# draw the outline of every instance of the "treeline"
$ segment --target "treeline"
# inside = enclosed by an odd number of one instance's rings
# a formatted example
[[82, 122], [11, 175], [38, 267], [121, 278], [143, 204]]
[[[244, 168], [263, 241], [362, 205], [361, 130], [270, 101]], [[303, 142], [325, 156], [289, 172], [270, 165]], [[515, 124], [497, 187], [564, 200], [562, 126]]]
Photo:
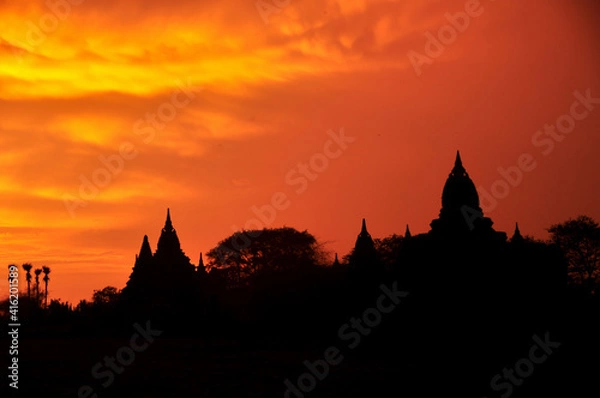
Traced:
[[[111, 286], [94, 291], [91, 301], [82, 300], [76, 305], [56, 299], [48, 300], [49, 267], [36, 268], [32, 277], [32, 264], [21, 265], [26, 274], [27, 289], [21, 295], [21, 319], [27, 319], [31, 330], [47, 333], [101, 334], [110, 331], [128, 330], [132, 323], [149, 319], [186, 333], [208, 335], [317, 335], [323, 330], [334, 331], [350, 317], [373, 303], [381, 285], [397, 283], [416, 298], [414, 307], [436, 311], [437, 301], [448, 305], [465, 304], [477, 294], [492, 305], [498, 300], [495, 294], [507, 294], [540, 306], [540, 296], [560, 300], [560, 288], [581, 300], [597, 299], [600, 279], [600, 227], [591, 217], [581, 216], [549, 227], [550, 239], [546, 241], [517, 236], [497, 247], [481, 245], [463, 246], [446, 242], [431, 242], [427, 235], [395, 235], [372, 240], [361, 232], [354, 249], [340, 260], [334, 259], [310, 233], [289, 227], [237, 232], [223, 240], [207, 254], [207, 265], [198, 271], [195, 281], [176, 281], [174, 290], [145, 291], [144, 296], [125, 300], [121, 290]], [[44, 273], [42, 289], [39, 277]], [[164, 279], [171, 277], [166, 269]]]

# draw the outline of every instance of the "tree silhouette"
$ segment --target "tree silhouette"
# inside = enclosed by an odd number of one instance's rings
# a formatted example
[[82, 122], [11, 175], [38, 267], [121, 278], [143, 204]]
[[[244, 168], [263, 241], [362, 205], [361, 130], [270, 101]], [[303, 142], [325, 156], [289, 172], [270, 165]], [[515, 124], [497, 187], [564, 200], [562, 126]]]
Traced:
[[300, 232], [292, 228], [284, 227], [274, 229], [250, 230], [236, 232], [225, 239], [207, 253], [210, 269], [227, 270], [227, 281], [230, 286], [240, 286], [248, 283], [249, 278], [261, 274], [294, 269], [305, 266], [320, 264], [324, 263], [325, 257], [320, 245], [314, 237], [306, 231]]
[[571, 282], [577, 284], [581, 285], [588, 295], [594, 295], [600, 276], [600, 226], [591, 218], [585, 215], [581, 215], [574, 219], [570, 219], [565, 222], [553, 225], [547, 230], [551, 235], [550, 241], [561, 248], [568, 262], [568, 274]]
[[374, 239], [374, 245], [376, 250], [379, 254], [380, 258], [384, 265], [388, 270], [393, 268], [398, 260], [402, 246], [404, 238], [396, 234], [395, 234], [382, 238], [378, 238]]
[[42, 272], [42, 269], [38, 268], [34, 270], [35, 276], [35, 282], [36, 302], [39, 302], [39, 297], [40, 299], [39, 292], [39, 276]]
[[28, 297], [31, 298], [31, 292], [30, 287], [32, 276], [31, 274], [32, 264], [28, 263], [24, 263], [23, 265], [22, 263], [22, 267], [26, 272], [26, 277], [27, 285]]
[[49, 276], [48, 276], [51, 271], [51, 270], [49, 267], [45, 266], [42, 267], [42, 272], [44, 273], [44, 277], [43, 280], [45, 284], [45, 295], [44, 293], [45, 302], [44, 306], [47, 307], [48, 305], [47, 301], [48, 297], [48, 288]]
[[93, 305], [100, 306], [115, 304], [119, 296], [120, 292], [116, 287], [111, 286], [107, 286], [100, 290], [94, 290], [92, 298]]

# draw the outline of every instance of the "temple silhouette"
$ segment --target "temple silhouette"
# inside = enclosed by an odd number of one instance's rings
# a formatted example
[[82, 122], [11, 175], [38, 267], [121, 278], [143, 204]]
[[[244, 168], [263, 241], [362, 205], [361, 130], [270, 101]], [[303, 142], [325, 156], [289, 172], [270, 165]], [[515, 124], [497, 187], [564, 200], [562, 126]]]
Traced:
[[429, 383], [429, 374], [436, 374], [440, 383], [448, 388], [464, 383], [459, 369], [455, 369], [456, 358], [461, 358], [461, 363], [477, 363], [479, 367], [471, 373], [480, 375], [481, 380], [488, 381], [486, 374], [519, 356], [519, 351], [530, 340], [533, 333], [542, 333], [553, 327], [557, 328], [555, 318], [564, 301], [567, 282], [567, 263], [558, 249], [522, 235], [517, 222], [510, 240], [505, 232], [494, 230], [492, 219], [484, 216], [480, 206], [478, 193], [457, 152], [455, 162], [442, 190], [440, 215], [431, 221], [429, 231], [412, 235], [407, 224], [404, 236], [397, 237], [392, 248], [397, 253], [382, 273], [382, 264], [364, 219], [354, 248], [348, 259], [349, 272], [359, 270], [346, 296], [351, 297], [360, 290], [367, 289], [373, 275], [384, 275], [375, 280], [389, 284], [397, 283], [400, 289], [410, 293], [402, 314], [388, 323], [391, 332], [380, 349], [402, 352], [405, 359], [421, 368], [422, 383]]
[[[583, 364], [590, 358], [590, 342], [597, 341], [596, 308], [573, 296], [567, 289], [567, 262], [557, 246], [529, 238], [517, 222], [511, 235], [495, 229], [491, 218], [483, 213], [475, 185], [457, 151], [453, 165], [449, 158], [447, 179], [440, 191], [440, 210], [424, 233], [414, 226], [402, 225], [402, 234], [377, 237], [365, 218], [356, 220], [356, 231], [345, 231], [356, 240], [350, 252], [332, 259], [313, 249], [321, 244], [310, 234], [286, 227], [234, 233], [193, 263], [182, 248], [169, 208], [155, 247], [145, 234], [122, 293], [80, 303], [74, 311], [56, 312], [49, 305], [49, 326], [39, 318], [40, 333], [50, 330], [68, 340], [54, 352], [55, 340], [36, 349], [51, 350], [55, 362], [41, 361], [35, 366], [48, 381], [62, 374], [63, 362], [70, 365], [59, 380], [68, 384], [76, 373], [78, 386], [65, 388], [57, 395], [75, 394], [82, 384], [91, 385], [99, 396], [164, 396], [181, 395], [228, 396], [281, 396], [295, 398], [309, 395], [306, 381], [311, 368], [323, 372], [327, 352], [336, 347], [343, 362], [328, 367], [329, 377], [314, 377], [316, 385], [310, 396], [379, 396], [395, 390], [399, 396], [420, 397], [451, 395], [466, 397], [497, 397], [509, 392], [506, 377], [501, 386], [489, 384], [507, 369], [517, 368], [515, 375], [530, 373], [523, 360], [531, 349], [534, 335], [562, 344], [543, 364], [536, 362], [534, 374], [522, 384], [514, 384], [515, 396], [547, 396], [556, 393], [556, 380], [563, 384], [560, 396], [578, 396], [571, 393], [572, 383], [583, 390], [596, 380]], [[96, 371], [96, 361], [113, 356], [131, 364], [107, 389]], [[131, 352], [143, 342], [139, 326], [161, 331], [147, 350], [135, 352], [135, 364], [126, 350], [132, 340]], [[92, 357], [89, 353], [97, 344], [72, 346], [82, 340], [73, 337], [89, 336], [105, 343]], [[283, 380], [289, 380], [304, 394], [291, 392]], [[31, 383], [39, 394], [48, 394], [43, 384]], [[393, 292], [403, 292], [399, 301]], [[536, 359], [545, 353], [539, 348]]]
[[[158, 278], [163, 279], [166, 273], [172, 275], [175, 279], [182, 278], [194, 278], [199, 267], [194, 266], [181, 248], [179, 239], [176, 231], [173, 226], [170, 213], [170, 209], [168, 209], [165, 224], [158, 241], [156, 251], [153, 255], [147, 235], [144, 236], [141, 248], [139, 253], [136, 257], [135, 263], [127, 288], [134, 289], [137, 283], [145, 284], [154, 281]], [[200, 272], [204, 272], [203, 266]]]
[[181, 248], [180, 242], [171, 219], [170, 209], [167, 209], [166, 221], [158, 241], [156, 250], [153, 254], [147, 235], [144, 236], [141, 248], [136, 258], [132, 272], [126, 285], [122, 292], [121, 299], [129, 313], [138, 315], [145, 314], [164, 314], [176, 311], [183, 313], [187, 311], [188, 307], [198, 303], [202, 296], [202, 284], [206, 273], [201, 254], [198, 266], [194, 266], [189, 258]]
[[442, 206], [438, 218], [430, 223], [430, 235], [445, 239], [455, 239], [475, 238], [501, 241], [506, 239], [506, 233], [495, 231], [492, 227], [493, 223], [491, 219], [483, 216], [476, 187], [463, 166], [459, 151], [457, 151], [455, 164], [447, 179], [442, 192]]
[[[453, 168], [449, 174], [442, 191], [440, 216], [430, 222], [430, 231], [412, 236], [408, 225], [401, 239], [397, 262], [387, 267], [382, 263], [364, 218], [353, 249], [347, 259], [347, 264], [340, 264], [336, 254], [334, 265], [338, 267], [345, 265], [350, 276], [366, 283], [380, 281], [386, 276], [394, 276], [408, 289], [414, 292], [424, 289], [439, 292], [444, 291], [444, 286], [463, 287], [468, 291], [473, 284], [514, 291], [513, 287], [523, 285], [523, 277], [537, 269], [531, 262], [531, 255], [524, 252], [539, 247], [522, 236], [517, 223], [511, 239], [503, 232], [494, 230], [492, 219], [483, 215], [475, 185], [467, 172], [457, 151]], [[201, 285], [210, 288], [202, 252], [197, 266], [193, 264], [183, 251], [171, 218], [168, 208], [166, 220], [154, 253], [145, 234], [131, 274], [122, 295], [127, 299], [143, 298], [152, 302], [160, 301], [158, 291], [171, 294], [188, 290], [198, 292]], [[566, 269], [563, 263], [553, 266], [547, 265], [542, 279], [552, 285], [555, 290], [563, 288], [566, 282]], [[217, 268], [211, 271], [214, 286], [221, 277]], [[527, 258], [527, 264], [520, 264], [523, 258]], [[529, 291], [533, 286], [528, 284], [525, 288]], [[496, 264], [501, 257], [503, 264]], [[459, 263], [448, 264], [451, 260]]]
[[[491, 219], [483, 214], [476, 189], [457, 152], [455, 161], [442, 190], [440, 215], [431, 221], [429, 232], [412, 234], [407, 224], [404, 234], [389, 240], [388, 255], [384, 258], [367, 228], [367, 221], [363, 219], [354, 247], [341, 262], [336, 255], [333, 265], [317, 273], [307, 270], [286, 279], [273, 274], [271, 279], [254, 286], [228, 286], [228, 270], [213, 267], [207, 273], [202, 253], [196, 266], [182, 250], [169, 210], [154, 253], [145, 235], [128, 281], [121, 295], [121, 310], [137, 319], [177, 320], [184, 323], [199, 317], [213, 328], [232, 326], [228, 329], [249, 327], [257, 333], [293, 333], [304, 336], [314, 331], [308, 322], [304, 329], [294, 326], [298, 316], [314, 320], [325, 330], [334, 329], [378, 294], [380, 284], [396, 284], [410, 295], [401, 314], [388, 323], [397, 327], [389, 344], [411, 344], [407, 347], [399, 347], [407, 357], [417, 362], [427, 353], [434, 356], [437, 350], [443, 350], [451, 356], [462, 355], [484, 363], [481, 347], [487, 347], [484, 355], [501, 356], [531, 337], [531, 332], [548, 323], [561, 302], [567, 284], [567, 265], [557, 249], [523, 236], [517, 223], [511, 238], [504, 232], [495, 230]], [[438, 337], [441, 332], [455, 343], [449, 348]], [[489, 341], [503, 341], [488, 348]]]
[[[416, 295], [422, 294], [430, 299], [436, 300], [447, 294], [442, 301], [448, 304], [461, 297], [468, 301], [474, 293], [478, 294], [478, 300], [485, 299], [492, 303], [499, 299], [506, 300], [534, 299], [549, 302], [557, 298], [566, 287], [567, 277], [566, 264], [558, 252], [532, 239], [523, 237], [517, 222], [510, 240], [505, 232], [495, 230], [491, 218], [485, 217], [480, 206], [479, 196], [474, 184], [462, 163], [460, 154], [457, 150], [455, 162], [442, 190], [440, 215], [431, 221], [429, 232], [413, 235], [407, 224], [404, 236], [398, 239], [398, 255], [395, 262], [387, 270], [387, 278], [391, 277]], [[348, 263], [350, 270], [361, 270], [362, 275], [371, 274], [382, 275], [383, 268], [364, 220]]]

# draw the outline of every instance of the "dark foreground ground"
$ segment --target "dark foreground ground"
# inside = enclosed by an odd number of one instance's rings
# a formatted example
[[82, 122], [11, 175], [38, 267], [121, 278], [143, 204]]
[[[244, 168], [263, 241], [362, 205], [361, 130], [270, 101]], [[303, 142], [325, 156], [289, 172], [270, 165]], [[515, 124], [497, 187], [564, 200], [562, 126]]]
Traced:
[[[135, 356], [134, 360], [105, 387], [100, 384], [109, 378], [93, 378], [91, 371], [95, 364], [104, 360], [105, 356], [114, 356], [121, 347], [131, 345], [128, 337], [112, 338], [95, 337], [63, 338], [23, 337], [20, 342], [19, 396], [26, 397], [286, 397], [421, 397], [444, 396], [473, 397], [600, 397], [600, 349], [598, 329], [592, 321], [574, 322], [560, 332], [553, 332], [551, 340], [561, 340], [561, 345], [542, 363], [535, 366], [531, 375], [509, 390], [505, 388], [493, 392], [489, 381], [504, 369], [499, 365], [488, 367], [460, 355], [460, 349], [436, 352], [429, 349], [424, 357], [407, 359], [397, 347], [390, 348], [381, 339], [390, 337], [376, 331], [368, 337], [370, 342], [355, 350], [349, 350], [333, 338], [330, 344], [298, 341], [277, 342], [267, 340], [239, 341], [170, 336], [167, 330]], [[313, 391], [301, 394], [286, 392], [285, 380], [290, 379], [296, 386], [299, 375], [308, 371], [303, 362], [307, 360], [313, 362], [323, 358], [325, 348], [337, 345], [344, 357], [339, 364], [330, 367], [323, 380], [316, 380]], [[516, 348], [505, 365], [512, 368], [520, 358], [529, 356], [529, 346]], [[98, 395], [79, 395], [80, 388], [87, 385]], [[440, 333], [439, 341], [448, 337]], [[444, 343], [452, 346], [451, 340]]]
[[[339, 329], [351, 318], [328, 311], [328, 318], [313, 318], [310, 323], [303, 313], [293, 318], [295, 323], [286, 323], [276, 316], [254, 324], [215, 323], [221, 329], [207, 332], [211, 324], [190, 324], [178, 330], [172, 323], [120, 322], [121, 329], [116, 332], [114, 323], [97, 320], [81, 328], [66, 324], [34, 328], [23, 322], [19, 338], [19, 390], [8, 388], [8, 335], [3, 327], [0, 342], [3, 373], [0, 396], [39, 397], [280, 397], [288, 398], [337, 397], [460, 397], [491, 398], [527, 397], [559, 397], [572, 398], [600, 396], [600, 300], [594, 299], [554, 307], [545, 317], [536, 318], [537, 311], [522, 311], [520, 317], [513, 316], [515, 308], [501, 301], [497, 307], [480, 308], [474, 302], [470, 311], [454, 304], [444, 307], [434, 315], [430, 306], [414, 310], [402, 304], [389, 313], [351, 348], [354, 339], [342, 338]], [[119, 356], [124, 363], [112, 371], [106, 361]], [[158, 332], [145, 338], [142, 333], [149, 328]], [[540, 340], [548, 341], [550, 346], [540, 347]], [[325, 358], [332, 362], [325, 367]]]

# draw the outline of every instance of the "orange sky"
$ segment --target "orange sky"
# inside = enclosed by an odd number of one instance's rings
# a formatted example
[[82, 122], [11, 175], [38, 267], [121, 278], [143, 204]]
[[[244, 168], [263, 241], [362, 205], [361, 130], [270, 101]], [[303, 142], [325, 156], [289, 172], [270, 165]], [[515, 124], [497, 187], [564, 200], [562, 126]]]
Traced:
[[[534, 163], [501, 199], [486, 212], [498, 230], [512, 231], [517, 220], [523, 233], [545, 239], [545, 227], [583, 213], [600, 221], [599, 190], [600, 101], [577, 105], [574, 92], [600, 99], [600, 33], [594, 1], [482, 0], [478, 7], [471, 1], [296, 0], [268, 15], [259, 12], [254, 1], [224, 0], [218, 2], [139, 0], [54, 0], [54, 11], [43, 1], [0, 0], [0, 167], [0, 259], [4, 264], [30, 262], [51, 267], [50, 295], [74, 302], [107, 285], [124, 286], [145, 233], [154, 249], [169, 206], [185, 253], [196, 263], [200, 251], [206, 251], [255, 216], [252, 207], [266, 206], [278, 191], [286, 195], [269, 227], [289, 226], [308, 231], [343, 256], [351, 249], [364, 216], [374, 238], [402, 232], [408, 222], [413, 233], [425, 233], [440, 210], [441, 191], [457, 150], [478, 189], [503, 195], [498, 168], [517, 166], [522, 156]], [[549, 144], [549, 136], [535, 132], [558, 121], [571, 130]], [[467, 9], [468, 26], [457, 31], [447, 18]], [[441, 48], [426, 43], [443, 32]], [[349, 138], [341, 144], [327, 142], [342, 133]], [[81, 187], [82, 181], [97, 181], [99, 188]], [[7, 290], [6, 278], [0, 278], [1, 298]]]

